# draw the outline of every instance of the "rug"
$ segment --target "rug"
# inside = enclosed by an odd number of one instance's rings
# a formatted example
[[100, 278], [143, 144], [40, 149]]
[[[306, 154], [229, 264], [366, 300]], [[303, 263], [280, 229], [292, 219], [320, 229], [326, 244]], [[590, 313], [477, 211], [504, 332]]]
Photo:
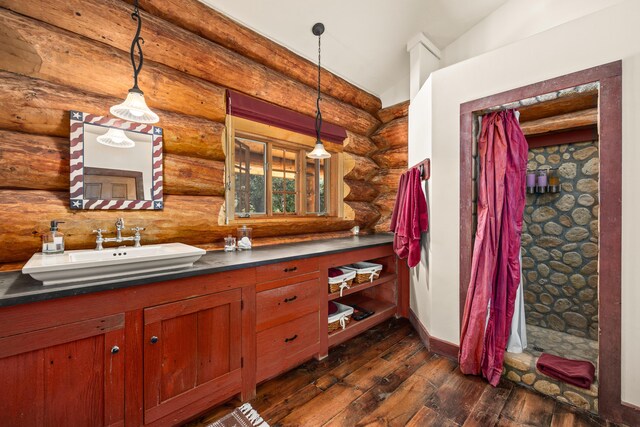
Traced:
[[253, 409], [249, 403], [245, 403], [241, 407], [237, 408], [229, 414], [207, 426], [208, 427], [269, 427], [269, 424], [261, 418], [257, 411]]

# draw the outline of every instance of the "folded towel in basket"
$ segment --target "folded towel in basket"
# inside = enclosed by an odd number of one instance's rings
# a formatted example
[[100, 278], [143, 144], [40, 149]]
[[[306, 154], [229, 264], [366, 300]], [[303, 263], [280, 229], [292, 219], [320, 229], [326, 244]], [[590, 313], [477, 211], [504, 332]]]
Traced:
[[540, 372], [548, 376], [582, 388], [590, 388], [595, 376], [595, 366], [590, 362], [586, 361], [569, 359], [549, 354], [543, 353], [538, 359], [536, 366]]
[[329, 268], [328, 273], [328, 277], [336, 277], [345, 274], [342, 270], [335, 268]]

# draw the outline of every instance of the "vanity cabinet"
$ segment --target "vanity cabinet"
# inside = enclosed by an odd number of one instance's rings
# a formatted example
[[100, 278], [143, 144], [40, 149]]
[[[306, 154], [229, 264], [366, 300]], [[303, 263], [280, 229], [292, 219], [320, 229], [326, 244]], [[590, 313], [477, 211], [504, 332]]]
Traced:
[[[242, 377], [241, 328], [241, 291], [237, 289], [170, 303], [144, 309], [144, 424], [151, 424], [160, 419], [169, 417], [162, 422], [173, 421], [177, 422], [185, 418], [179, 411], [188, 406], [190, 411], [203, 410], [237, 393], [241, 388]], [[177, 411], [178, 415], [172, 419], [171, 414]]]
[[[274, 260], [203, 274], [167, 280], [114, 284], [112, 289], [89, 290], [84, 294], [55, 298], [56, 287], [31, 289], [35, 294], [51, 292], [43, 301], [25, 301], [0, 307], [0, 390], [6, 391], [0, 401], [0, 425], [174, 426], [180, 424], [236, 395], [244, 402], [255, 397], [256, 384], [287, 371], [314, 357], [322, 358], [336, 345], [394, 315], [402, 315], [408, 308], [408, 276], [397, 261], [390, 245], [385, 242], [371, 247], [346, 249], [340, 244], [337, 253], [309, 254], [307, 258], [285, 261]], [[385, 268], [379, 279], [344, 290], [343, 296], [328, 293], [328, 271], [330, 267], [366, 260], [382, 263]], [[376, 312], [372, 316], [329, 335], [327, 325], [327, 304], [329, 300], [357, 304]]]
[[271, 378], [296, 366], [319, 353], [320, 339], [320, 306], [323, 299], [320, 291], [319, 266], [317, 257], [285, 263], [279, 263], [256, 268], [258, 280], [275, 279], [256, 284], [256, 327], [257, 369], [256, 374], [258, 382]]
[[61, 426], [65, 425], [84, 426], [123, 426], [125, 417], [125, 384], [124, 313], [112, 315], [41, 329], [0, 338], [0, 389], [4, 391], [0, 402], [0, 423], [4, 426], [39, 426], [44, 425]]

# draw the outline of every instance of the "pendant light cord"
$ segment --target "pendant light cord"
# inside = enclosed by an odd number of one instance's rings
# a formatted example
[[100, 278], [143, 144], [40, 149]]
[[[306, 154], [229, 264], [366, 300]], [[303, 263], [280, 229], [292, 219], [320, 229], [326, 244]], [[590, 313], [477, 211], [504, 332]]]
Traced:
[[[131, 90], [142, 93], [138, 86], [138, 77], [143, 65], [143, 59], [142, 44], [144, 44], [144, 39], [140, 37], [142, 22], [141, 16], [139, 12], [138, 0], [134, 0], [134, 10], [131, 16], [133, 20], [137, 22], [137, 29], [131, 45], [130, 53], [133, 70], [134, 84]], [[135, 51], [137, 47], [139, 58], [139, 63], [136, 65]]]
[[318, 35], [318, 80], [317, 103], [317, 111], [315, 124], [317, 137], [317, 142], [320, 143], [321, 141], [320, 135], [322, 122], [322, 117], [320, 109], [321, 91], [321, 35]]

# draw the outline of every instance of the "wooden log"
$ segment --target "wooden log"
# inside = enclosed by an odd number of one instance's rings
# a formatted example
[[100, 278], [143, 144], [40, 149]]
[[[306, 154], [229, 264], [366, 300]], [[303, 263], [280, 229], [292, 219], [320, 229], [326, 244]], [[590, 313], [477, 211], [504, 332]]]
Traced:
[[[189, 196], [167, 195], [165, 199], [165, 208], [161, 211], [145, 211], [69, 210], [68, 192], [58, 192], [31, 190], [0, 189], [0, 263], [11, 263], [24, 261], [41, 248], [40, 235], [48, 230], [50, 220], [55, 219], [66, 222], [60, 229], [66, 234], [66, 249], [92, 248], [95, 244], [95, 236], [90, 231], [99, 227], [114, 232], [115, 217], [123, 217], [128, 225], [145, 227], [142, 244], [178, 242], [201, 246], [213, 245], [229, 234], [235, 235], [237, 225], [218, 225], [224, 198], [216, 196]], [[319, 218], [276, 218], [253, 223], [249, 220], [247, 224], [252, 227], [254, 238], [265, 238], [346, 231], [356, 225], [363, 224], [364, 219], [371, 220], [373, 206], [369, 210], [345, 219], [325, 217]], [[367, 205], [360, 202], [349, 202], [357, 205]]]
[[127, 226], [139, 226], [146, 227], [142, 240], [143, 244], [170, 242], [182, 242], [190, 245], [212, 240], [212, 235], [220, 234], [216, 220], [223, 202], [223, 197], [181, 196], [169, 195], [165, 197], [165, 207], [163, 211], [147, 211], [69, 210], [69, 192], [58, 192], [27, 190], [0, 190], [0, 262], [12, 262], [25, 260], [41, 249], [40, 234], [48, 230], [50, 220], [55, 219], [66, 222], [60, 228], [65, 234], [65, 248], [70, 249], [90, 248], [95, 246], [95, 236], [90, 231], [99, 227], [113, 232], [115, 217], [123, 217]]
[[389, 192], [387, 193], [381, 193], [376, 199], [373, 203], [383, 216], [390, 215], [393, 210], [397, 196], [397, 192]]
[[353, 154], [345, 153], [343, 162], [344, 170], [344, 178], [359, 181], [367, 181], [373, 177], [377, 172], [379, 168], [372, 160], [367, 157], [360, 156]]
[[362, 156], [367, 156], [373, 152], [377, 149], [376, 145], [367, 137], [360, 135], [347, 131], [347, 137], [344, 142], [344, 151], [349, 153], [356, 154]]
[[408, 116], [409, 100], [390, 106], [380, 110], [377, 114], [380, 119], [383, 123], [387, 123], [393, 120], [404, 117]]
[[383, 125], [371, 136], [371, 138], [380, 150], [393, 148], [408, 147], [408, 117], [403, 117], [394, 120]]
[[399, 147], [401, 148], [390, 149], [375, 153], [372, 158], [380, 168], [387, 169], [393, 168], [397, 169], [400, 168], [408, 169], [408, 147]]
[[594, 88], [595, 89], [587, 92], [578, 92], [559, 97], [553, 100], [535, 103], [527, 106], [522, 106], [518, 108], [520, 115], [520, 121], [523, 122], [531, 121], [568, 113], [597, 107], [598, 103], [598, 90]]
[[[19, 75], [0, 70], [0, 104], [12, 107], [0, 109], [0, 128], [28, 133], [64, 137], [69, 136], [69, 110], [78, 110], [99, 115], [109, 115], [109, 107], [122, 101], [117, 98], [103, 96], [34, 78]], [[213, 121], [166, 111], [158, 111], [163, 120], [159, 124], [163, 129], [163, 149], [167, 153], [225, 161], [225, 155], [223, 150], [224, 132], [224, 125]]]
[[224, 167], [224, 162], [168, 154], [164, 156], [164, 192], [167, 194], [190, 195], [215, 196], [224, 196], [225, 192]]
[[598, 120], [598, 108], [591, 108], [591, 109], [574, 112], [550, 117], [521, 123], [522, 130], [525, 136], [541, 134], [578, 128], [597, 124]]
[[31, 135], [16, 132], [0, 131], [0, 188], [17, 188], [51, 190], [69, 190], [69, 140], [55, 137]]
[[[69, 143], [68, 139], [0, 130], [0, 188], [18, 188], [44, 190], [64, 191], [69, 189]], [[220, 196], [224, 196], [224, 162], [167, 154], [164, 157], [164, 190], [165, 194]]]
[[[193, 76], [246, 93], [264, 100], [310, 116], [315, 116], [316, 91], [305, 85], [155, 16], [142, 12], [144, 24], [142, 36], [146, 38], [144, 49], [145, 57]], [[135, 21], [128, 19], [132, 7], [118, 0], [71, 0], [52, 4], [47, 0], [24, 2], [12, 0], [0, 0], [0, 5], [20, 13], [97, 41], [108, 44], [128, 53], [135, 28]], [[329, 96], [324, 96], [321, 105], [324, 120], [368, 136], [381, 122], [371, 114]], [[31, 40], [25, 39], [29, 48], [33, 47]], [[141, 82], [141, 89], [152, 87]], [[36, 50], [38, 56], [43, 57], [42, 52]], [[30, 67], [34, 61], [30, 60], [26, 62]], [[103, 19], [106, 15], [114, 19]]]
[[382, 233], [389, 232], [391, 231], [390, 226], [391, 228], [391, 215], [387, 214], [388, 215], [382, 215], [376, 223], [374, 227], [374, 231], [377, 233]]
[[344, 206], [344, 218], [355, 221], [361, 228], [366, 229], [373, 225], [380, 217], [380, 212], [371, 203], [352, 201], [345, 201]]
[[349, 180], [344, 180], [345, 189], [344, 190], [344, 201], [353, 201], [372, 202], [377, 196], [379, 192], [375, 187], [368, 183], [363, 181]]
[[[0, 34], [0, 69], [34, 77], [88, 91], [111, 96], [123, 100], [132, 84], [132, 73], [128, 50], [124, 52], [101, 43], [97, 43], [0, 8], [0, 26], [4, 29]], [[223, 121], [226, 113], [224, 89], [199, 79], [188, 76], [166, 66], [146, 60], [139, 78], [140, 88], [144, 91], [147, 104], [152, 108], [159, 108], [205, 118], [218, 122]], [[104, 16], [114, 16], [112, 12], [102, 10], [103, 16], [91, 24], [95, 29], [110, 21]], [[128, 29], [114, 29], [131, 40]], [[51, 3], [46, 3], [42, 9], [45, 15], [47, 10], [53, 10]], [[122, 21], [133, 21], [125, 14]], [[11, 5], [20, 5], [24, 2], [11, 2]], [[55, 3], [63, 6], [64, 1]]]
[[371, 180], [372, 184], [377, 187], [380, 193], [390, 193], [388, 192], [396, 193], [398, 189], [398, 185], [401, 175], [408, 169], [404, 168], [399, 169], [383, 169], [378, 172]]
[[[240, 54], [315, 89], [317, 85], [317, 65], [269, 39], [238, 23], [221, 13], [196, 0], [141, 0], [139, 6], [150, 13]], [[366, 92], [323, 68], [321, 75], [321, 91], [341, 101], [373, 114], [381, 108], [381, 101], [376, 97]]]

